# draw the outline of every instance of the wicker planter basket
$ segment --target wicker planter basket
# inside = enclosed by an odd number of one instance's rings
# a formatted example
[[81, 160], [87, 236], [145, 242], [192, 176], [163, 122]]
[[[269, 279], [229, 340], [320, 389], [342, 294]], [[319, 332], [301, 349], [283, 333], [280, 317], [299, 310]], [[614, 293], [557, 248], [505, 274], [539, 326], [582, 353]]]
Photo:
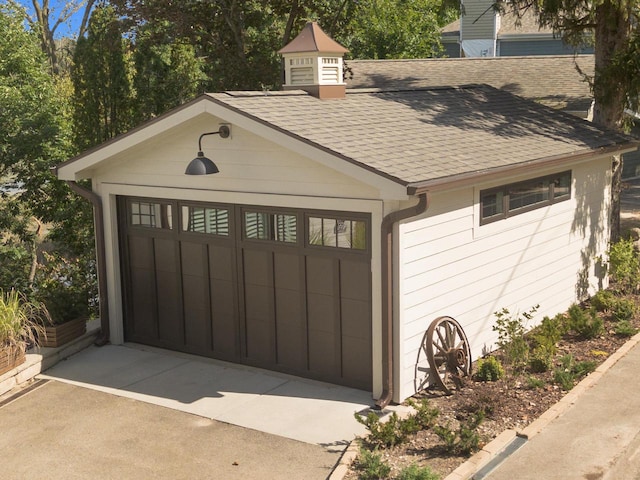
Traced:
[[82, 336], [86, 331], [86, 318], [79, 318], [62, 324], [45, 327], [45, 336], [40, 339], [40, 347], [58, 347], [63, 345], [78, 337]]
[[25, 352], [23, 349], [15, 347], [8, 347], [0, 349], [0, 375], [1, 375], [11, 370], [17, 366], [25, 362]]

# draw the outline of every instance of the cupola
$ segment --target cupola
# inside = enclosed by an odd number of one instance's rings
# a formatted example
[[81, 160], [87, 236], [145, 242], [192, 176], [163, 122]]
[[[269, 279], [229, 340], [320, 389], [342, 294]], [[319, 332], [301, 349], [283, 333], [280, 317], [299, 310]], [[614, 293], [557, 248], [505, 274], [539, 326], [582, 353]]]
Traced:
[[278, 52], [283, 56], [284, 64], [285, 81], [283, 86], [284, 90], [299, 89], [304, 90], [320, 99], [339, 98], [345, 98], [346, 86], [343, 77], [343, 56], [348, 50], [336, 42], [323, 32], [316, 22], [308, 22], [300, 34]]

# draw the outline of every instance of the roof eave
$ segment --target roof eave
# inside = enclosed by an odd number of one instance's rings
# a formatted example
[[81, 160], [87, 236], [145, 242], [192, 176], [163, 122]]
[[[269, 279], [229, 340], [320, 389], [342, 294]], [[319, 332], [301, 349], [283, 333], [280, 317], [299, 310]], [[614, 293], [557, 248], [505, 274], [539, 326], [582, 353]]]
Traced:
[[558, 166], [590, 160], [609, 155], [622, 154], [637, 150], [640, 146], [640, 140], [635, 140], [624, 144], [619, 144], [583, 151], [578, 151], [572, 154], [552, 156], [521, 163], [488, 169], [483, 171], [477, 171], [411, 183], [407, 187], [407, 194], [413, 196], [428, 192], [432, 192], [464, 187], [507, 174], [521, 174], [547, 167]]

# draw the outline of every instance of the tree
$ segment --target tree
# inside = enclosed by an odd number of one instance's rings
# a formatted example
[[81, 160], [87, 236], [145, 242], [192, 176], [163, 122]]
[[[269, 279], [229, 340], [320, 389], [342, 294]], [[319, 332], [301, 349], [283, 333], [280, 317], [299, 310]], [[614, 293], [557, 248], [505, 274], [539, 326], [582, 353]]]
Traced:
[[133, 92], [131, 86], [132, 66], [128, 40], [123, 37], [118, 19], [112, 7], [103, 3], [96, 6], [90, 18], [86, 37], [80, 37], [77, 42], [71, 76], [74, 85], [73, 100], [73, 113], [76, 135], [75, 144], [81, 150], [92, 147], [128, 130], [133, 125], [131, 105]]
[[[577, 45], [589, 38], [593, 39], [595, 50], [595, 75], [589, 79], [594, 98], [594, 122], [605, 127], [620, 131], [629, 127], [629, 119], [625, 115], [626, 108], [636, 112], [640, 110], [640, 0], [594, 0], [590, 1], [576, 0], [499, 0], [497, 6], [501, 9], [510, 8], [521, 14], [528, 9], [533, 9], [538, 15], [540, 25], [551, 27], [562, 34], [564, 39], [569, 43]], [[620, 158], [615, 158], [613, 164], [612, 207], [611, 226], [611, 241], [616, 242], [620, 234], [620, 201], [622, 162]]]
[[[31, 30], [38, 33], [40, 44], [42, 50], [48, 58], [51, 69], [54, 74], [59, 74], [61, 70], [59, 62], [59, 49], [62, 42], [56, 41], [56, 32], [61, 25], [69, 21], [71, 17], [80, 12], [83, 12], [77, 35], [79, 37], [83, 36], [87, 26], [89, 15], [96, 0], [69, 0], [63, 3], [60, 3], [61, 7], [59, 11], [55, 12], [52, 8], [49, 0], [30, 0], [35, 14], [31, 17], [23, 10], [25, 18], [27, 21]], [[14, 7], [18, 5], [17, 0], [8, 0]]]
[[458, 10], [443, 8], [441, 0], [364, 0], [359, 2], [353, 22], [352, 34], [346, 45], [354, 58], [380, 59], [397, 58], [422, 58], [438, 56], [443, 51], [440, 39], [440, 28], [456, 18]]

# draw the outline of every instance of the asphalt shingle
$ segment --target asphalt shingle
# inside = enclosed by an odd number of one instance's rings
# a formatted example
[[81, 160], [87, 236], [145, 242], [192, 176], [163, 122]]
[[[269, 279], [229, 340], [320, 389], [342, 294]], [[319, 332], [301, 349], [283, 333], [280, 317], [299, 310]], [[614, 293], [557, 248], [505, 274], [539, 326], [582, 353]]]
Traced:
[[279, 92], [257, 95], [232, 92], [209, 94], [213, 100], [278, 129], [296, 138], [329, 151], [345, 159], [406, 185], [469, 174], [557, 157], [570, 156], [627, 144], [633, 140], [629, 137], [604, 130], [584, 120], [543, 106], [487, 85], [476, 85], [457, 88], [441, 88], [386, 91], [348, 91], [345, 99], [321, 100], [302, 92]]

